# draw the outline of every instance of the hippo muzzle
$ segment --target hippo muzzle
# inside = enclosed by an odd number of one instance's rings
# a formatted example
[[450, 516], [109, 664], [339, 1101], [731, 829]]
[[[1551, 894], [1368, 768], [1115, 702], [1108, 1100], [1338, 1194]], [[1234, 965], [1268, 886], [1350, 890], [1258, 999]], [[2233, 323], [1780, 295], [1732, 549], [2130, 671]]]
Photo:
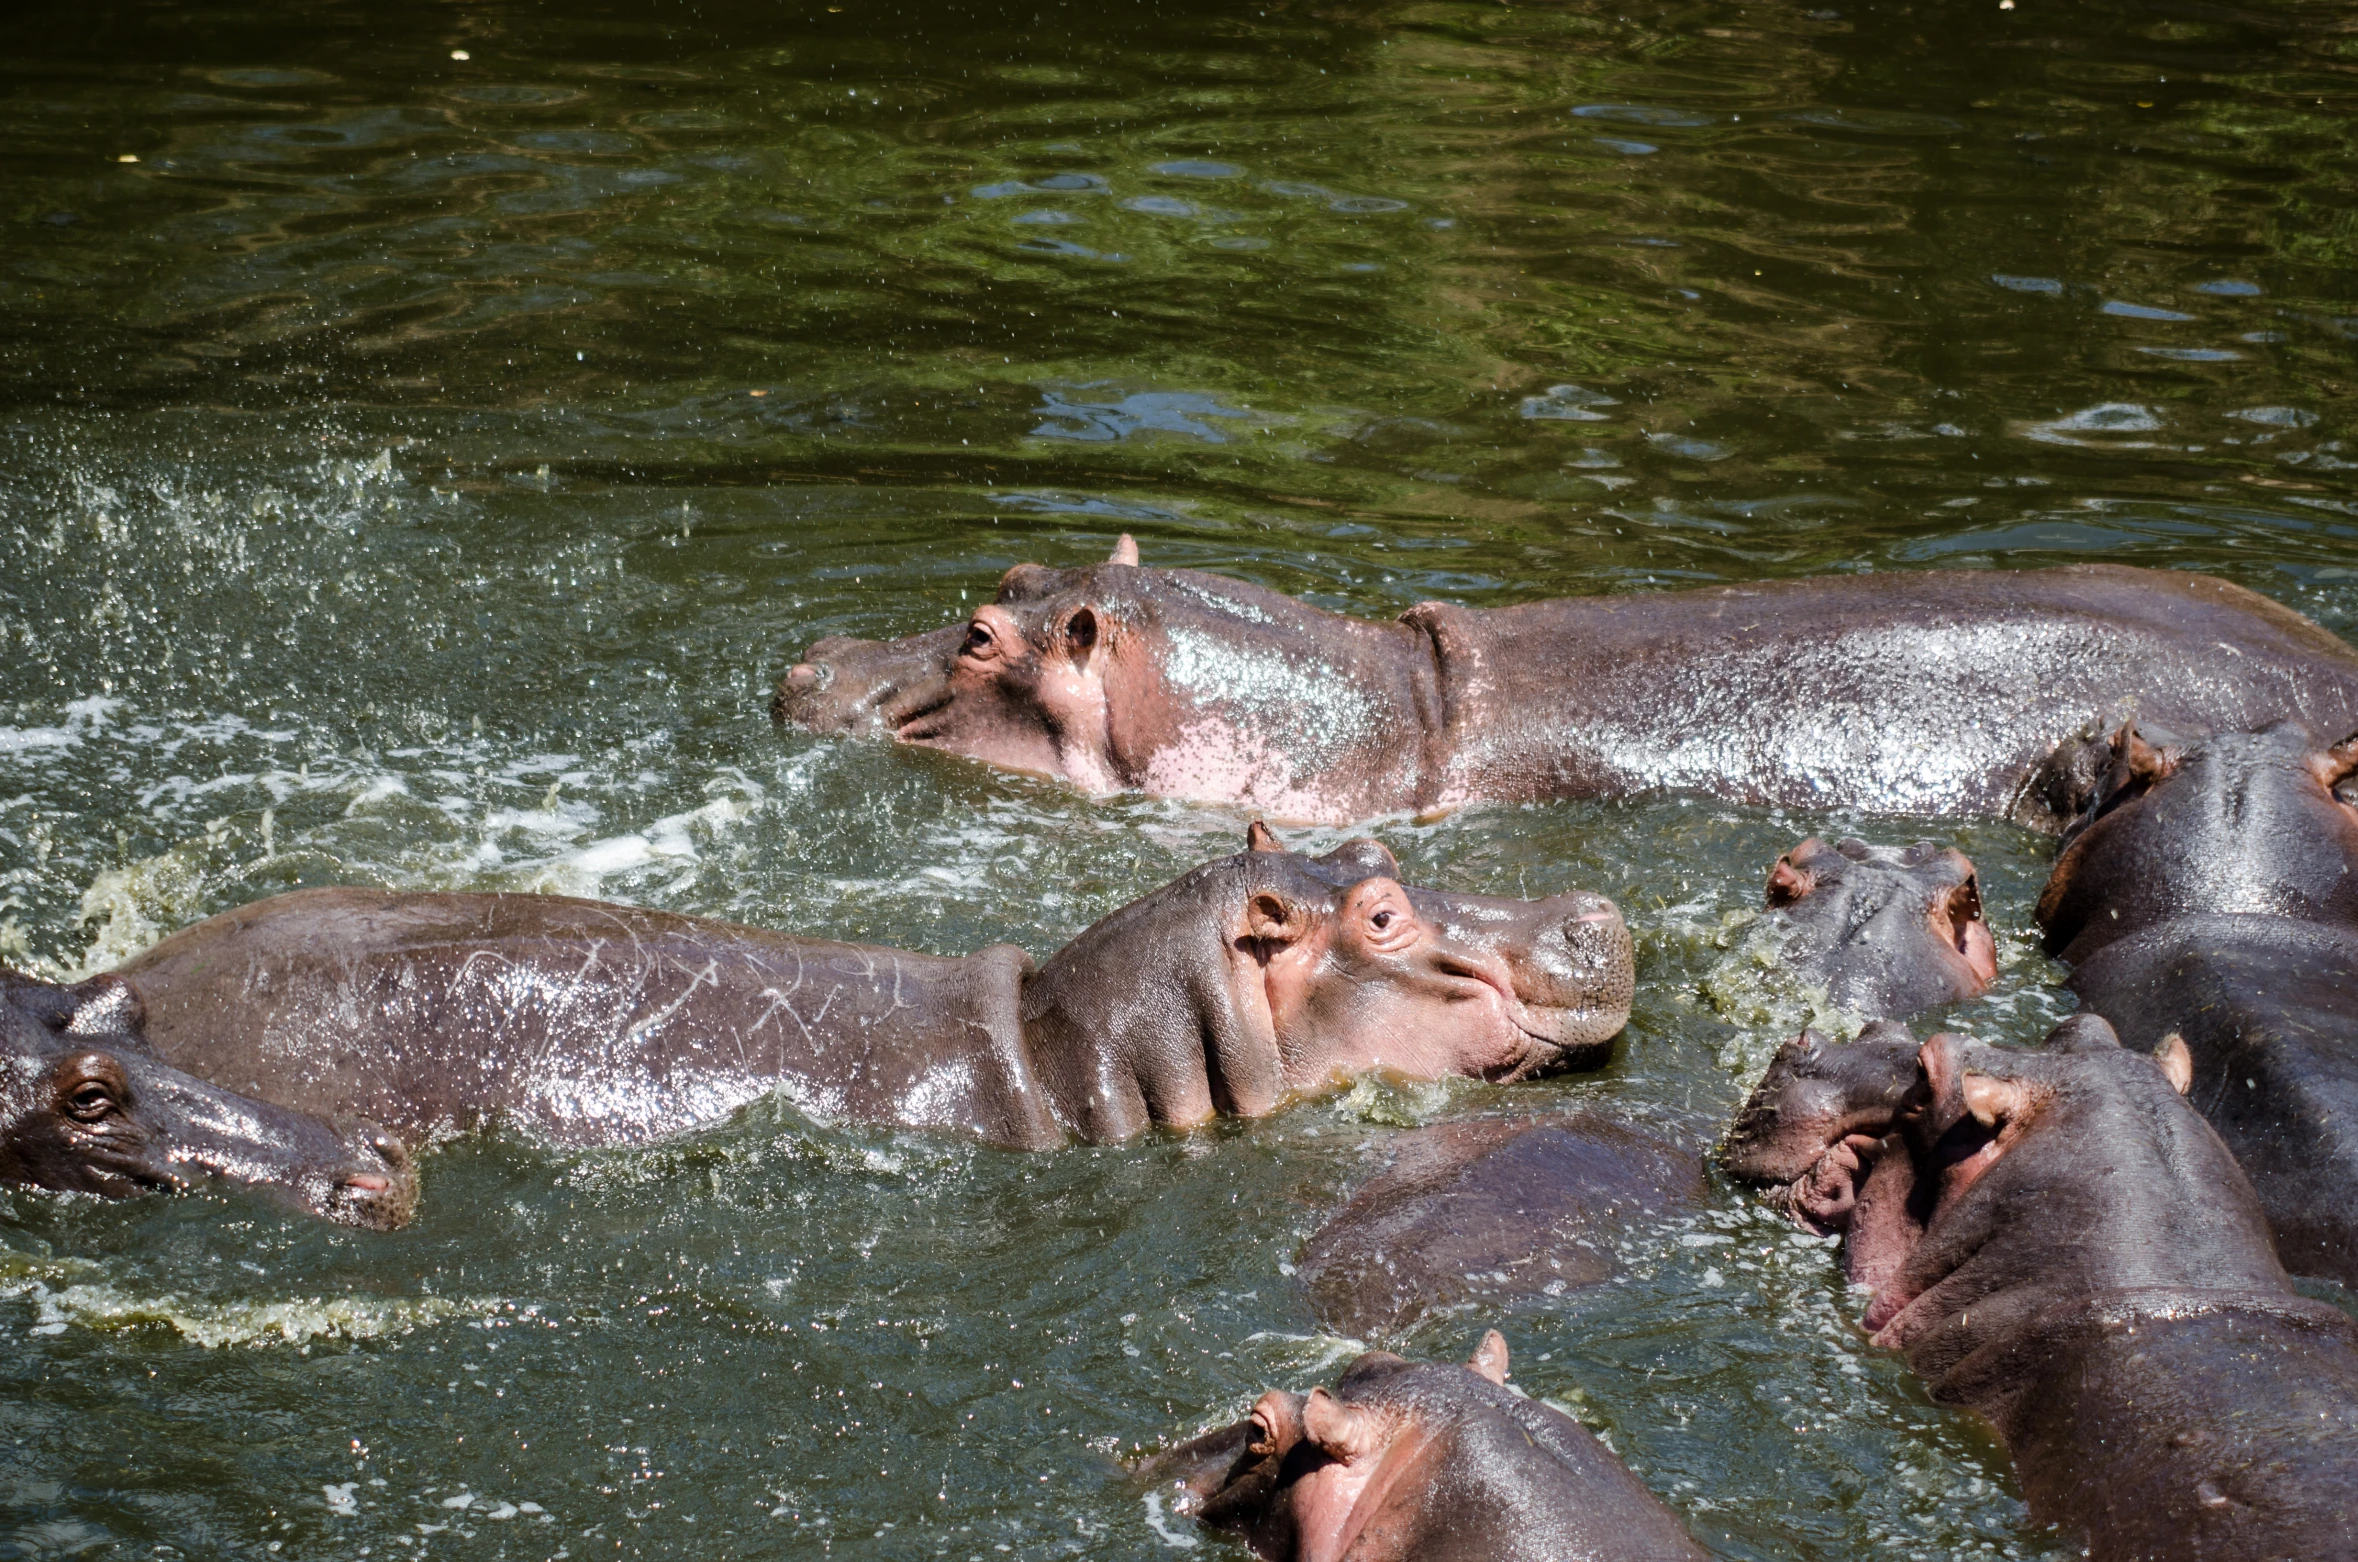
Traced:
[[1507, 1016], [1530, 1043], [1523, 1057], [1492, 1075], [1503, 1082], [1570, 1067], [1593, 1066], [1626, 1024], [1634, 994], [1634, 949], [1628, 927], [1612, 900], [1581, 890], [1535, 902], [1412, 891], [1410, 899], [1442, 932], [1435, 960], [1499, 990]]
[[962, 625], [888, 642], [834, 636], [815, 642], [776, 684], [771, 708], [774, 721], [822, 736], [908, 737], [907, 731], [940, 714], [953, 700], [949, 669], [966, 632]]

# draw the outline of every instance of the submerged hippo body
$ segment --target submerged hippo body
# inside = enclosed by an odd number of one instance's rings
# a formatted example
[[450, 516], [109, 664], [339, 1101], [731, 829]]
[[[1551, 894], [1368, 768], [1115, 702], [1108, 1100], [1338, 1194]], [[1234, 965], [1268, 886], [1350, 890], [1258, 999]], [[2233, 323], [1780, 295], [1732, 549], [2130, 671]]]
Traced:
[[338, 1125], [269, 1102], [242, 1097], [156, 1060], [135, 1035], [141, 1017], [131, 992], [109, 977], [65, 988], [0, 967], [0, 1183], [115, 1198], [186, 1189], [203, 1180], [244, 1189], [340, 1223], [387, 1230], [407, 1223], [417, 1188], [404, 1145], [369, 1124]]
[[2094, 565], [2030, 571], [1892, 573], [1547, 601], [1487, 611], [1424, 602], [1389, 624], [1341, 618], [1251, 584], [1195, 571], [1142, 568], [1127, 537], [1108, 564], [1069, 571], [1018, 565], [966, 623], [891, 642], [821, 640], [778, 683], [777, 719], [820, 734], [876, 734], [1065, 779], [1094, 793], [1133, 789], [1330, 822], [1469, 803], [1689, 790], [1754, 804], [2014, 817], [2051, 827], [2076, 808], [2085, 778], [2082, 740], [2134, 714], [2199, 733], [2295, 716], [2342, 731], [2358, 724], [2358, 653], [2300, 615], [2241, 588], [2203, 576]]
[[1853, 1280], [1875, 1287], [1863, 1321], [1876, 1343], [1903, 1351], [1940, 1401], [1972, 1408], [1994, 1424], [2012, 1455], [2034, 1518], [2078, 1533], [2096, 1562], [2248, 1562], [2349, 1556], [2358, 1527], [2358, 1328], [2345, 1313], [2297, 1295], [2277, 1262], [2254, 1190], [2209, 1125], [2181, 1099], [2192, 1064], [2174, 1043], [2156, 1059], [2121, 1048], [2107, 1025], [2089, 1015], [2067, 1023], [2040, 1053], [2019, 1052], [1937, 1035], [1917, 1050], [1886, 1036], [1847, 1049], [1797, 1041], [1782, 1052], [1730, 1137], [1722, 1159], [1733, 1175], [1794, 1189], [1790, 1208], [1817, 1231], [1842, 1230]]
[[1550, 1118], [1448, 1122], [1401, 1135], [1386, 1168], [1356, 1193], [1305, 1242], [1297, 1273], [1321, 1322], [1354, 1338], [1398, 1331], [1435, 1311], [1535, 1294], [1557, 1294], [1606, 1281], [1614, 1271], [1613, 1238], [1634, 1221], [1701, 1200], [1702, 1168], [1694, 1155], [1602, 1118], [1572, 1113]]
[[1103, 919], [1040, 968], [1011, 945], [953, 959], [804, 938], [657, 911], [548, 896], [320, 890], [281, 896], [220, 915], [161, 942], [118, 973], [144, 1004], [150, 1044], [189, 1072], [317, 1111], [362, 1111], [414, 1132], [441, 1134], [495, 1119], [565, 1145], [641, 1143], [716, 1121], [760, 1096], [781, 1091], [820, 1117], [968, 1131], [1012, 1147], [1124, 1138], [1152, 1124], [1195, 1125], [1221, 1112], [1254, 1116], [1360, 1069], [1498, 1078], [1603, 1061], [1632, 996], [1629, 935], [1609, 900], [1579, 893], [1533, 902], [1405, 889], [1389, 851], [1363, 839], [1318, 859], [1285, 852], [1256, 825], [1256, 849], [1211, 863]]
[[2218, 735], [2183, 747], [2151, 744], [2133, 729], [2119, 733], [2100, 793], [2060, 859], [2038, 909], [2051, 945], [2077, 964], [2069, 981], [2085, 1009], [2105, 1018], [2129, 1046], [2150, 1050], [2177, 1034], [2191, 1051], [2191, 1100], [2218, 1131], [2256, 1186], [2284, 1263], [2296, 1273], [2324, 1275], [2358, 1287], [2358, 805], [2358, 741], [2330, 745], [2289, 722], [2259, 732]]
[[1974, 865], [1961, 853], [1926, 840], [1898, 849], [1847, 838], [1831, 845], [1813, 836], [1780, 857], [1768, 880], [1766, 904], [1791, 926], [1783, 957], [1788, 966], [1826, 987], [1829, 1002], [1873, 1018], [1905, 1019], [1929, 1008], [1976, 998], [1986, 991], [1996, 974], [1995, 943], [1983, 915]]
[[1506, 1389], [1507, 1347], [1492, 1331], [1466, 1367], [1413, 1363], [1381, 1351], [1361, 1355], [1328, 1390], [1267, 1392], [1244, 1421], [1201, 1435], [1151, 1460], [1139, 1472], [1144, 1483], [1174, 1492], [1179, 1511], [1240, 1536], [1268, 1562], [1703, 1562], [1706, 1557], [1675, 1517], [1596, 1437], [1564, 1414]]

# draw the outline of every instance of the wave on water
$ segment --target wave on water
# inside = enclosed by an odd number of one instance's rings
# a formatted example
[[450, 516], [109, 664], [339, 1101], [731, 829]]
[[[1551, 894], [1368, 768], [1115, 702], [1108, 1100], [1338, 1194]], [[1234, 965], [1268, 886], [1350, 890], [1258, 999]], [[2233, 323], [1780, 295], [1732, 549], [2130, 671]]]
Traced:
[[406, 1334], [420, 1327], [453, 1320], [484, 1318], [515, 1307], [497, 1298], [342, 1296], [213, 1299], [169, 1291], [143, 1292], [109, 1277], [103, 1265], [83, 1260], [36, 1260], [13, 1254], [0, 1254], [0, 1299], [29, 1302], [36, 1315], [27, 1332], [36, 1335], [61, 1334], [74, 1327], [108, 1332], [154, 1327], [168, 1328], [190, 1343], [209, 1349], [237, 1346], [302, 1345], [315, 1340], [371, 1340]]

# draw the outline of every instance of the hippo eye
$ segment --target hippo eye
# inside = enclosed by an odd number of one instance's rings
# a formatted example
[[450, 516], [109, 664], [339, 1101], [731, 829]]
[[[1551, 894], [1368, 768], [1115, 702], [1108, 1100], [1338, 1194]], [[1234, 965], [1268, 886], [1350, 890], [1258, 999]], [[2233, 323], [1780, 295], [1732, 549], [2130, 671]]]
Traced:
[[970, 623], [963, 649], [970, 654], [980, 654], [991, 646], [993, 639], [992, 633], [987, 626], [978, 621]]
[[116, 1108], [113, 1094], [102, 1082], [86, 1079], [72, 1091], [66, 1103], [68, 1112], [79, 1121], [95, 1122], [109, 1115]]
[[1379, 931], [1387, 929], [1395, 919], [1394, 913], [1387, 909], [1376, 912], [1371, 920], [1375, 929]]

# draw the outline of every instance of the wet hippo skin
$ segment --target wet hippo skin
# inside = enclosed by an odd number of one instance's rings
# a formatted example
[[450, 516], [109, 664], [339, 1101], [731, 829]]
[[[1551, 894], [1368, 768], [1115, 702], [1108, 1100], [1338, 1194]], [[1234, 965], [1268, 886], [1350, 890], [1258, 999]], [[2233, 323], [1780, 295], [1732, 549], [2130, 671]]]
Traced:
[[1829, 844], [1813, 836], [1780, 857], [1769, 877], [1765, 904], [1790, 927], [1782, 958], [1791, 969], [1825, 986], [1829, 1002], [1872, 1018], [1905, 1019], [1932, 1007], [1977, 998], [1986, 991], [1996, 974], [1995, 943], [1983, 917], [1976, 870], [1963, 853], [1923, 840], [1901, 848], [1878, 846], [1851, 837]]
[[1903, 1351], [1940, 1402], [1972, 1408], [1994, 1424], [2011, 1453], [2033, 1516], [2082, 1537], [2094, 1562], [2244, 1562], [2349, 1556], [2358, 1528], [2358, 1326], [2343, 1312], [2296, 1294], [2276, 1259], [2254, 1189], [2208, 1124], [2182, 1098], [2193, 1062], [2177, 1042], [2155, 1057], [2123, 1049], [2100, 1017], [2078, 1016], [2033, 1053], [1936, 1036], [1916, 1050], [1886, 1034], [1844, 1049], [1796, 1041], [1780, 1054], [1722, 1151], [1731, 1174], [1784, 1188], [1789, 1208], [1812, 1229], [1842, 1231], [1852, 1280], [1875, 1287], [1862, 1322], [1877, 1344]]
[[2077, 963], [2069, 982], [2086, 1010], [2102, 1015], [2133, 1048], [2152, 1049], [2177, 1034], [2191, 1051], [2191, 1096], [2253, 1180], [2285, 1265], [2358, 1286], [2358, 806], [2358, 742], [2328, 744], [2295, 723], [2179, 744], [2123, 729], [2086, 819], [2071, 836], [2038, 907], [2050, 944]]
[[1320, 1322], [1349, 1337], [1396, 1333], [1435, 1310], [1594, 1285], [1614, 1273], [1611, 1238], [1634, 1221], [1699, 1201], [1704, 1188], [1697, 1156], [1595, 1115], [1574, 1112], [1553, 1117], [1444, 1123], [1402, 1134], [1391, 1148], [1390, 1162], [1305, 1242], [1297, 1272]]
[[309, 1114], [232, 1093], [156, 1060], [141, 1043], [139, 1005], [124, 983], [105, 976], [67, 988], [0, 967], [0, 1183], [115, 1198], [187, 1189], [203, 1181], [238, 1187], [336, 1222], [382, 1230], [403, 1226], [414, 1210], [416, 1183], [405, 1146], [370, 1123], [330, 1123]]
[[2194, 1076], [2189, 1098], [2218, 1132], [2256, 1187], [2282, 1261], [2295, 1273], [2326, 1276], [2358, 1289], [2358, 930], [2266, 916], [2178, 917], [2109, 944], [2071, 974], [2070, 985], [2087, 1008], [2109, 1020], [2129, 1046], [2149, 1049], [2178, 1034], [2190, 1049]]
[[2342, 731], [2358, 725], [2358, 652], [2291, 610], [2216, 578], [2109, 566], [1864, 575], [1547, 601], [1488, 611], [1424, 602], [1389, 624], [1342, 618], [1250, 584], [1196, 571], [1142, 568], [1128, 537], [1106, 565], [1068, 570], [1018, 565], [966, 623], [890, 642], [821, 640], [778, 682], [774, 716], [812, 733], [887, 736], [1069, 781], [1095, 794], [1123, 790], [1250, 805], [1290, 819], [1334, 822], [1469, 803], [1689, 790], [1754, 804], [2014, 818], [2051, 829], [2079, 807], [2095, 738], [2133, 713], [2189, 733], [2253, 726], [2288, 715]]
[[549, 896], [308, 890], [225, 913], [164, 940], [118, 973], [143, 1004], [148, 1045], [190, 1073], [311, 1111], [362, 1113], [409, 1132], [439, 1135], [495, 1119], [564, 1145], [641, 1143], [714, 1121], [775, 1090], [823, 1117], [962, 1130], [1014, 1147], [1126, 1138], [1153, 1123], [1190, 1126], [1220, 1113], [1256, 1115], [1362, 1069], [1503, 1079], [1604, 1061], [1633, 991], [1629, 934], [1609, 900], [1579, 892], [1531, 902], [1405, 888], [1388, 850], [1362, 838], [1320, 858], [1287, 853], [1257, 824], [1253, 849], [1206, 865], [1103, 919], [1039, 968], [1011, 945], [953, 959], [800, 937], [651, 910]]
[[1247, 1420], [1201, 1435], [1145, 1463], [1140, 1482], [1173, 1493], [1178, 1511], [1240, 1536], [1268, 1562], [1703, 1562], [1705, 1556], [1672, 1513], [1592, 1434], [1559, 1411], [1507, 1390], [1508, 1347], [1493, 1330], [1465, 1367], [1414, 1363], [1381, 1351], [1362, 1355], [1328, 1388], [1264, 1393]]

